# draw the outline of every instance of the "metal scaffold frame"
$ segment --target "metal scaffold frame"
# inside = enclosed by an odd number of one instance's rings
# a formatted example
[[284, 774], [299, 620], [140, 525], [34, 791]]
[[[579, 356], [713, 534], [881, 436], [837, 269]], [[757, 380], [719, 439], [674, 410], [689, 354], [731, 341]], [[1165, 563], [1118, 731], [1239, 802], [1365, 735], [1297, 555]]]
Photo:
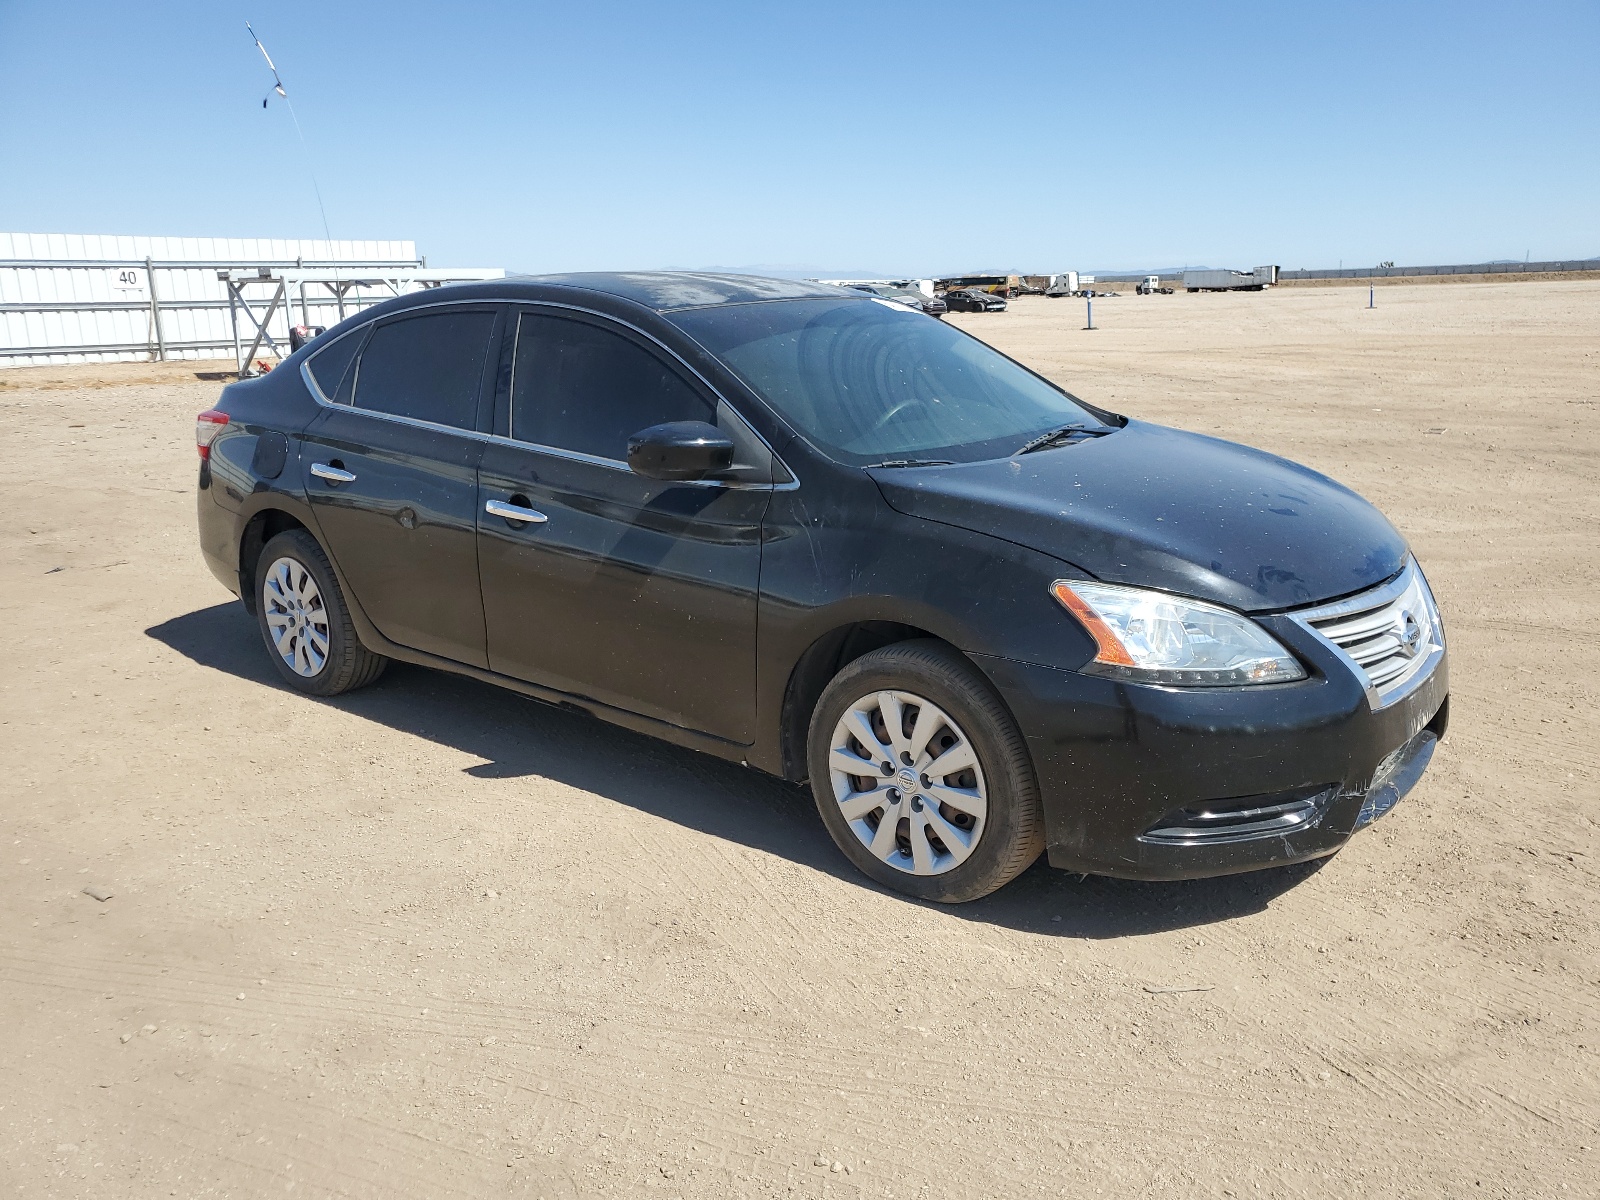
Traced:
[[[346, 301], [353, 289], [385, 288], [393, 298], [403, 295], [409, 287], [435, 288], [445, 284], [504, 278], [503, 270], [402, 268], [365, 272], [342, 270], [275, 270], [266, 266], [250, 270], [218, 270], [217, 277], [227, 288], [234, 347], [239, 378], [246, 378], [256, 373], [252, 367], [264, 344], [280, 360], [288, 355], [269, 331], [270, 323], [281, 305], [287, 314], [292, 312], [297, 292], [302, 324], [309, 325], [307, 285], [326, 289], [336, 303], [340, 321], [346, 317]], [[246, 350], [239, 325], [241, 312], [256, 332]], [[246, 296], [246, 287], [265, 285], [273, 288], [269, 295]], [[264, 313], [257, 317], [256, 304], [266, 305]], [[359, 297], [359, 301], [373, 302], [369, 297]]]
[[[97, 235], [0, 234], [0, 367], [103, 361], [193, 361], [235, 354], [235, 367], [249, 370], [257, 352], [269, 361], [288, 352], [294, 324], [326, 327], [398, 294], [442, 284], [504, 277], [502, 271], [471, 269], [432, 270], [411, 241], [152, 237]], [[290, 276], [274, 311], [271, 295]]]

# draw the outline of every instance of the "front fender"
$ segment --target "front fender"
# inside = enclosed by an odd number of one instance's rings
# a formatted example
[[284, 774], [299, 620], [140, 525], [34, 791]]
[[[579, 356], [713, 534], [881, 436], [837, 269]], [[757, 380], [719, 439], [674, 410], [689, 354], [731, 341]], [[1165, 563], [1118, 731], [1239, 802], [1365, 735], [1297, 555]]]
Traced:
[[1054, 600], [1048, 588], [1057, 577], [1084, 574], [1056, 558], [992, 536], [899, 513], [879, 502], [816, 512], [799, 491], [776, 493], [765, 525], [758, 636], [757, 697], [759, 731], [751, 762], [782, 774], [785, 721], [785, 700], [795, 670], [812, 646], [842, 628], [868, 622], [894, 623], [940, 638], [967, 654], [1075, 670], [1091, 659], [1096, 647], [1087, 634]]

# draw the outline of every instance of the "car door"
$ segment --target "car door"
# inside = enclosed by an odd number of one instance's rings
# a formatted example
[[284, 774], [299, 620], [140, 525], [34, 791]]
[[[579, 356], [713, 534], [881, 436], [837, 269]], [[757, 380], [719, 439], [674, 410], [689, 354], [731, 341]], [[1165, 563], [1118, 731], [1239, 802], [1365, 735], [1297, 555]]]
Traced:
[[477, 565], [477, 464], [485, 439], [476, 430], [480, 405], [504, 313], [499, 306], [479, 304], [409, 310], [375, 324], [330, 404], [307, 429], [303, 456], [306, 492], [328, 548], [358, 603], [381, 634], [401, 645], [480, 667], [487, 666], [486, 639]]
[[[761, 523], [770, 495], [773, 465], [769, 452], [705, 384], [651, 339], [604, 318], [564, 310], [525, 308], [518, 315], [509, 354], [511, 385], [499, 437], [486, 446], [479, 473], [479, 555], [491, 669], [731, 741], [747, 744], [754, 736], [756, 625]], [[625, 465], [627, 439], [643, 428], [669, 420], [706, 420], [730, 430], [738, 448], [731, 482], [672, 483], [637, 476]], [[539, 519], [507, 517], [507, 503]]]

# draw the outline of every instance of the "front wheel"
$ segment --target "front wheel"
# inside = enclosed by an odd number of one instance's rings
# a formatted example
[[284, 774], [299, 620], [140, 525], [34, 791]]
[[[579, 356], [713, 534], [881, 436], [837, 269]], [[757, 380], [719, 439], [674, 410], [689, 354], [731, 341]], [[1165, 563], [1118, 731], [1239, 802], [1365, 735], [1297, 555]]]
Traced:
[[813, 797], [832, 838], [857, 867], [882, 885], [924, 900], [949, 903], [971, 901], [995, 891], [1029, 866], [1044, 848], [1043, 816], [1032, 766], [1023, 737], [998, 694], [964, 656], [941, 642], [918, 640], [882, 648], [849, 663], [826, 688], [812, 717], [808, 743], [808, 766]]
[[368, 650], [359, 641], [332, 567], [318, 542], [304, 530], [290, 530], [273, 537], [262, 550], [256, 573], [257, 624], [276, 668], [290, 686], [308, 695], [331, 696], [370, 684], [382, 674], [389, 660]]

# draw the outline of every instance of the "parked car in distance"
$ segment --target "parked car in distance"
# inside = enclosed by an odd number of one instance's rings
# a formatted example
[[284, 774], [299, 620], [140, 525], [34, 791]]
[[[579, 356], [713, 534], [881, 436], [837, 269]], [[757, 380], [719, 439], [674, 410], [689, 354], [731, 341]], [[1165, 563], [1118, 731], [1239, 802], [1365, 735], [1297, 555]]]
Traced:
[[1004, 312], [1007, 307], [1007, 301], [998, 295], [970, 288], [953, 290], [943, 294], [942, 298], [950, 311], [971, 312]]
[[322, 698], [375, 682], [391, 658], [463, 674], [795, 781], [808, 781], [822, 822], [844, 855], [877, 883], [929, 901], [971, 901], [1005, 884], [1042, 854], [1067, 871], [1170, 880], [1275, 866], [1330, 855], [1415, 785], [1449, 721], [1444, 626], [1421, 569], [1403, 539], [1374, 507], [1326, 476], [1257, 450], [1120, 416], [1078, 398], [961, 330], [880, 298], [811, 283], [720, 274], [563, 274], [448, 287], [393, 299], [344, 320], [262, 377], [231, 384], [197, 421], [199, 544], [208, 567], [249, 609], [280, 681]]
[[936, 296], [927, 296], [915, 289], [881, 284], [855, 284], [849, 286], [854, 290], [859, 290], [878, 297], [906, 305], [908, 307], [934, 317], [941, 317], [949, 310], [945, 301]]

